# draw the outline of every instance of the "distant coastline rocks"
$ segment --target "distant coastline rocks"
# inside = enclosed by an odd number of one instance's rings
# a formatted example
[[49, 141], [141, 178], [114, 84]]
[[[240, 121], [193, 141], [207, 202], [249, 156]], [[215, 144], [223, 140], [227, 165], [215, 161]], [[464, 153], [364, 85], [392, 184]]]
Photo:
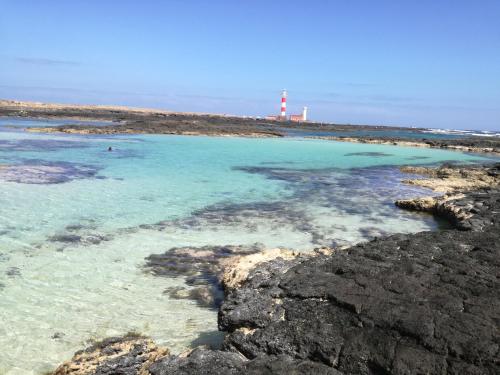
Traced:
[[346, 142], [389, 145], [408, 147], [426, 147], [439, 148], [465, 152], [485, 153], [495, 155], [500, 155], [500, 138], [467, 137], [455, 139], [426, 139], [425, 134], [420, 138], [405, 138], [362, 136], [350, 137], [352, 136], [309, 136], [306, 138], [315, 139], [319, 139]]
[[[489, 153], [493, 155], [500, 155], [500, 137], [481, 137], [465, 133], [457, 139], [456, 134], [433, 134], [427, 129], [362, 125], [350, 125], [310, 122], [300, 124], [288, 121], [277, 121], [268, 119], [205, 113], [184, 113], [150, 109], [113, 106], [71, 105], [36, 103], [0, 100], [0, 116], [30, 117], [52, 119], [93, 120], [110, 122], [106, 126], [91, 124], [72, 124], [50, 127], [35, 127], [25, 128], [27, 132], [59, 133], [89, 135], [94, 134], [106, 135], [113, 134], [170, 134], [175, 135], [249, 137], [257, 138], [266, 137], [281, 137], [296, 135], [314, 139], [419, 147], [431, 147], [470, 152]], [[403, 136], [406, 131], [412, 134], [407, 137]], [[386, 135], [392, 132], [394, 136]]]

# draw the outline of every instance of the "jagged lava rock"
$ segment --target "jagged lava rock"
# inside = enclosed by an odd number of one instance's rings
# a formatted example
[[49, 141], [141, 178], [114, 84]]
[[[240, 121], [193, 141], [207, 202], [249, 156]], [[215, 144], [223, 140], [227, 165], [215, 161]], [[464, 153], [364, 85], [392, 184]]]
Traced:
[[391, 373], [397, 374], [438, 373], [461, 374], [466, 373], [499, 374], [498, 355], [499, 348], [498, 315], [500, 308], [500, 284], [498, 280], [500, 261], [499, 226], [491, 226], [482, 232], [460, 232], [452, 230], [437, 232], [424, 232], [412, 235], [396, 235], [356, 246], [329, 256], [312, 258], [295, 265], [283, 273], [279, 273], [280, 264], [269, 263], [252, 272], [244, 286], [228, 295], [221, 308], [220, 319], [221, 328], [230, 332], [225, 341], [225, 350], [236, 350], [251, 359], [263, 355], [283, 355], [325, 363], [349, 374], [368, 374]]
[[202, 348], [197, 348], [185, 355], [166, 357], [152, 365], [149, 369], [150, 375], [177, 375], [210, 374], [228, 375], [237, 374], [286, 374], [290, 375], [299, 374], [340, 375], [342, 374], [332, 368], [322, 364], [306, 360], [299, 360], [286, 356], [263, 356], [250, 360], [239, 354], [233, 352], [229, 352], [209, 350]]

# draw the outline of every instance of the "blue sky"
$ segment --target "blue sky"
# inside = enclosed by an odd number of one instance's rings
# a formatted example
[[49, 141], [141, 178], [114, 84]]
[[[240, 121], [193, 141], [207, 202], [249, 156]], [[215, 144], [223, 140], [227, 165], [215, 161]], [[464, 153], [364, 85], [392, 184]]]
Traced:
[[177, 110], [259, 116], [278, 112], [280, 89], [288, 88], [290, 112], [300, 112], [303, 105], [308, 105], [313, 120], [358, 124], [378, 124], [454, 128], [476, 128], [500, 130], [500, 0], [404, 0], [258, 1], [185, 0], [155, 1], [50, 1], [0, 0], [0, 98], [76, 103], [119, 104]]

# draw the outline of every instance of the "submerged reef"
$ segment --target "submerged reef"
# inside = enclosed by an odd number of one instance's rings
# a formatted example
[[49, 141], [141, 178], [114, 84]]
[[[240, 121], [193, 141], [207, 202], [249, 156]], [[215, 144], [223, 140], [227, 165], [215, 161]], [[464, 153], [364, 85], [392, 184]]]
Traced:
[[[255, 233], [262, 225], [269, 229], [278, 230], [285, 226], [297, 232], [310, 234], [314, 246], [338, 247], [353, 244], [338, 236], [339, 232], [352, 231], [351, 237], [360, 240], [368, 240], [377, 236], [386, 235], [392, 227], [382, 224], [389, 219], [406, 219], [411, 216], [406, 212], [395, 208], [393, 203], [396, 198], [413, 197], [426, 191], [418, 186], [399, 184], [406, 174], [392, 167], [354, 168], [347, 171], [336, 168], [314, 169], [300, 169], [277, 166], [248, 166], [234, 167], [235, 170], [282, 182], [289, 193], [285, 200], [248, 202], [238, 203], [232, 201], [222, 202], [195, 211], [188, 217], [173, 222], [160, 222], [154, 226], [160, 229], [167, 226], [194, 229], [237, 225]], [[362, 222], [357, 229], [349, 228], [347, 223], [340, 218], [326, 225], [315, 219], [320, 211], [325, 209], [325, 215], [335, 213], [338, 217], [356, 215], [363, 216]], [[430, 215], [425, 223], [429, 229], [436, 224]]]
[[72, 140], [64, 140], [42, 139], [26, 139], [4, 140], [0, 140], [0, 151], [13, 151], [20, 152], [18, 151], [28, 152], [51, 151], [55, 151], [63, 149], [85, 148], [89, 147], [88, 143]]
[[78, 179], [95, 178], [101, 178], [97, 175], [100, 168], [90, 165], [60, 161], [53, 162], [35, 159], [28, 159], [19, 164], [6, 165], [0, 166], [0, 180], [26, 184], [54, 184], [63, 183]]
[[[453, 194], [460, 194], [460, 198], [446, 200], [446, 209], [431, 208], [432, 212], [449, 220], [455, 229], [409, 234], [398, 234], [343, 249], [317, 251], [311, 256], [275, 252], [274, 256], [256, 261], [251, 259], [260, 253], [245, 250], [222, 269], [219, 261], [204, 263], [184, 258], [192, 252], [196, 256], [196, 249], [173, 249], [171, 254], [164, 254], [147, 258], [147, 265], [153, 273], [174, 273], [178, 275], [217, 275], [224, 292], [224, 299], [219, 309], [219, 329], [227, 333], [219, 350], [199, 347], [179, 355], [162, 354], [135, 367], [129, 365], [137, 362], [145, 354], [136, 352], [123, 361], [112, 358], [103, 360], [86, 372], [59, 372], [55, 374], [248, 374], [496, 374], [500, 373], [498, 315], [500, 308], [500, 188], [496, 187], [499, 165], [481, 168], [494, 178], [489, 187], [478, 190], [453, 187]], [[82, 366], [87, 360], [79, 352], [73, 360], [61, 366]], [[224, 251], [220, 248], [203, 250], [209, 258]], [[104, 342], [98, 350], [112, 353], [113, 342], [109, 346]], [[186, 271], [177, 270], [182, 263], [186, 263]], [[169, 269], [169, 259], [175, 260], [173, 269]], [[447, 179], [437, 174], [434, 178]]]

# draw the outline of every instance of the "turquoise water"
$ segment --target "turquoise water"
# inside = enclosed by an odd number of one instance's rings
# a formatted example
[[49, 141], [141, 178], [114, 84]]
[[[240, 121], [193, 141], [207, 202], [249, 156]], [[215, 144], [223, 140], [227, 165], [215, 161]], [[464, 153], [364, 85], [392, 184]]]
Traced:
[[478, 156], [433, 149], [358, 144], [300, 139], [261, 139], [167, 136], [76, 136], [32, 133], [10, 130], [0, 132], [0, 348], [0, 374], [40, 374], [68, 358], [89, 340], [136, 331], [150, 335], [158, 342], [178, 352], [186, 348], [199, 334], [217, 331], [216, 311], [203, 308], [188, 300], [172, 300], [162, 291], [173, 286], [185, 286], [182, 278], [159, 278], [143, 272], [144, 257], [178, 246], [191, 246], [262, 243], [268, 247], [284, 246], [306, 251], [316, 246], [339, 246], [366, 240], [376, 235], [398, 232], [412, 232], [436, 228], [437, 224], [430, 216], [396, 210], [393, 199], [430, 193], [398, 182], [403, 178], [395, 165], [451, 161], [469, 162], [485, 160]]

